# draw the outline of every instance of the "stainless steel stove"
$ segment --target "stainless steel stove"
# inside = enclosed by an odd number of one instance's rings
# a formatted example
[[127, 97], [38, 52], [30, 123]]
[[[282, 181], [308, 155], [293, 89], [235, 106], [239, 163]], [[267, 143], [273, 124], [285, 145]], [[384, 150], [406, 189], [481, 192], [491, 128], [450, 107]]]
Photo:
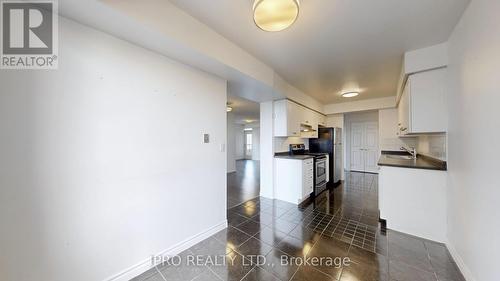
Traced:
[[327, 185], [329, 177], [328, 176], [328, 153], [311, 153], [307, 151], [304, 144], [290, 144], [289, 149], [289, 155], [308, 155], [313, 156], [314, 162], [314, 196], [316, 196], [327, 189]]

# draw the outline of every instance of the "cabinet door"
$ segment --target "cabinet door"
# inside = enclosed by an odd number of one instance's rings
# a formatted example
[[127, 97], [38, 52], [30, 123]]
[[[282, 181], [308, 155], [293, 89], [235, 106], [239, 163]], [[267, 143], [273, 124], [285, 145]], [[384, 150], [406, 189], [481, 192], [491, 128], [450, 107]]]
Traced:
[[411, 128], [410, 119], [409, 117], [410, 113], [410, 100], [409, 96], [411, 95], [410, 88], [411, 90], [411, 82], [409, 78], [405, 87], [401, 98], [400, 101], [398, 109], [399, 111], [399, 121], [400, 125], [399, 132], [400, 130], [400, 135], [405, 135], [409, 133]]
[[447, 126], [446, 103], [445, 89], [446, 69], [438, 69], [414, 74], [409, 77], [410, 85], [410, 125], [411, 123], [410, 133], [430, 133], [447, 132]]
[[308, 197], [314, 190], [314, 173], [313, 169], [314, 169], [313, 159], [308, 159], [303, 161], [303, 178], [302, 195], [302, 199], [304, 199]]
[[320, 125], [324, 127], [326, 127], [326, 117], [324, 115], [317, 113], [318, 117], [317, 116], [318, 120], [318, 125]]
[[288, 117], [287, 122], [287, 128], [288, 134], [287, 136], [295, 137], [299, 137], [300, 135], [300, 124], [304, 114], [301, 106], [298, 105], [293, 102], [287, 100], [287, 109], [288, 109], [287, 113]]
[[273, 105], [274, 109], [274, 136], [279, 137], [287, 137], [288, 135], [288, 110], [287, 101], [285, 100], [281, 100], [279, 101], [275, 101]]

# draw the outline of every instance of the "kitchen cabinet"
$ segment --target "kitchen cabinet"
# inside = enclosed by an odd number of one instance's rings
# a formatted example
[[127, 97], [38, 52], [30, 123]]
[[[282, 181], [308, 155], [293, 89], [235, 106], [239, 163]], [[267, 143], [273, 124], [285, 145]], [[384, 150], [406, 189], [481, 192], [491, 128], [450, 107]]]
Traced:
[[281, 137], [300, 137], [300, 115], [301, 115], [299, 106], [296, 104], [287, 100], [280, 100], [274, 102], [274, 136]]
[[321, 126], [326, 127], [326, 116], [322, 114], [318, 113], [316, 113], [317, 118], [318, 122], [318, 125]]
[[275, 158], [275, 177], [276, 181], [275, 190], [275, 198], [277, 199], [295, 204], [299, 204], [308, 198], [314, 190], [314, 172], [313, 170], [314, 166], [313, 162], [314, 162], [313, 158], [309, 158], [304, 160], [280, 158]]
[[313, 138], [317, 138], [318, 134], [317, 130], [319, 125], [326, 126], [326, 117], [323, 115], [298, 104], [292, 101], [284, 99], [286, 100], [274, 101], [274, 136], [279, 137], [290, 137]]
[[413, 74], [409, 76], [405, 86], [403, 90], [401, 98], [398, 105], [398, 135], [403, 136], [411, 134], [442, 133], [447, 131], [446, 96], [445, 88], [446, 76], [446, 67], [440, 69], [432, 70]]
[[387, 228], [412, 235], [435, 241], [442, 242], [446, 242], [446, 203], [446, 191], [447, 173], [443, 171], [420, 169], [404, 168], [385, 166], [381, 166], [378, 178], [378, 194], [379, 202], [380, 218], [386, 220]]

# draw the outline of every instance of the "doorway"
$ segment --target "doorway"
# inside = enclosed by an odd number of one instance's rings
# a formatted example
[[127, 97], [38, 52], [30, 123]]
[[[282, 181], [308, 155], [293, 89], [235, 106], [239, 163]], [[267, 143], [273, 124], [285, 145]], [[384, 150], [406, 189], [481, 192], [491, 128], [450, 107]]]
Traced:
[[232, 208], [246, 201], [259, 196], [260, 192], [260, 112], [260, 104], [235, 96], [228, 95], [227, 108], [227, 202], [227, 209]]
[[351, 171], [373, 173], [378, 173], [379, 141], [379, 116], [378, 111], [375, 110], [371, 111], [367, 111], [350, 113], [344, 114], [345, 148], [345, 171]]

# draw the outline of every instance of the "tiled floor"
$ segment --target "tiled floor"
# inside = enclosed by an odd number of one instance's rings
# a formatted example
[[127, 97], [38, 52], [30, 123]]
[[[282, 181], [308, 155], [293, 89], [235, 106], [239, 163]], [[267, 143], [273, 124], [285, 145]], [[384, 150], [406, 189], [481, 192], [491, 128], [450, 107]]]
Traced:
[[260, 182], [260, 170], [259, 161], [247, 160], [236, 160], [236, 172], [231, 173], [227, 174], [227, 207], [229, 208], [240, 204], [248, 200], [259, 196], [260, 188], [259, 190]]
[[[383, 232], [379, 227], [377, 217], [377, 175], [357, 173], [347, 173], [345, 183], [330, 193], [325, 193], [311, 205], [301, 208], [285, 202], [263, 198], [255, 198], [228, 210], [228, 228], [192, 247], [180, 255], [179, 260], [187, 260], [190, 255], [205, 257], [226, 257], [227, 263], [220, 265], [213, 263], [198, 265], [184, 263], [180, 266], [164, 264], [150, 270], [135, 280], [143, 280], [306, 280], [316, 281], [329, 280], [356, 281], [385, 280], [412, 281], [438, 280], [443, 281], [464, 280], [445, 247], [440, 244], [388, 230]], [[281, 260], [304, 256], [310, 258], [315, 257], [339, 261], [339, 258], [349, 258], [351, 262], [343, 265], [336, 263], [282, 265]], [[261, 255], [265, 257], [265, 263], [260, 259], [252, 255]]]

